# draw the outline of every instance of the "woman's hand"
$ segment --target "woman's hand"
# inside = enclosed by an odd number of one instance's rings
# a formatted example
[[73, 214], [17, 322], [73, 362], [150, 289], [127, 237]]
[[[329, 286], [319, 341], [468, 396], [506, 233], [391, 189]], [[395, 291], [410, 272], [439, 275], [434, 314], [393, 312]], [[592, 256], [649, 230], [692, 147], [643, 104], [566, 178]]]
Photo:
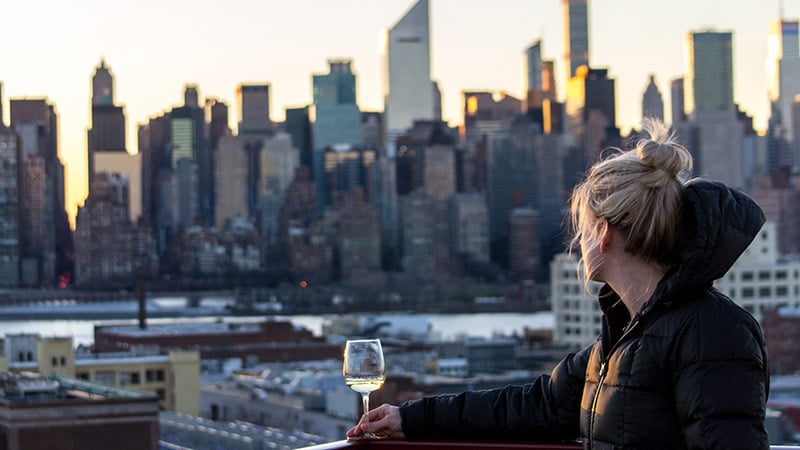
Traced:
[[371, 433], [377, 437], [388, 438], [405, 438], [402, 431], [401, 418], [398, 407], [388, 404], [384, 404], [368, 412], [369, 422], [365, 422], [364, 415], [356, 426], [347, 431], [346, 436], [349, 438], [359, 437], [365, 433]]

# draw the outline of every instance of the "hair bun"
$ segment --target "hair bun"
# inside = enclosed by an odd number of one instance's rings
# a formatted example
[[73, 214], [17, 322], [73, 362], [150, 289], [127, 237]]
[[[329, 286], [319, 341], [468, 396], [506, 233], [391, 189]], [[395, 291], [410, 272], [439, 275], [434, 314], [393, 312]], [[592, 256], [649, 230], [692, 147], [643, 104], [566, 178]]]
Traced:
[[676, 141], [674, 136], [662, 122], [655, 119], [646, 119], [643, 123], [643, 131], [650, 138], [643, 138], [636, 146], [636, 153], [642, 165], [653, 169], [649, 176], [644, 180], [645, 184], [651, 187], [663, 186], [670, 181], [678, 179], [683, 171], [691, 171], [692, 163], [692, 158], [687, 149]]

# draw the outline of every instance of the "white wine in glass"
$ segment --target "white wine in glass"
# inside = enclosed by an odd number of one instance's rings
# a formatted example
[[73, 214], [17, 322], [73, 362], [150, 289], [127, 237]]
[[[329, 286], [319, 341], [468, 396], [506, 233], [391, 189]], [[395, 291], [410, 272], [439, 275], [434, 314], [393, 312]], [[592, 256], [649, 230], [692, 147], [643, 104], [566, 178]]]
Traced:
[[[350, 340], [346, 342], [344, 353], [343, 374], [345, 382], [352, 390], [361, 394], [363, 405], [364, 420], [368, 422], [369, 402], [369, 394], [373, 391], [380, 389], [385, 381], [385, 365], [380, 339], [368, 339], [366, 340]], [[376, 437], [370, 435], [364, 437]]]

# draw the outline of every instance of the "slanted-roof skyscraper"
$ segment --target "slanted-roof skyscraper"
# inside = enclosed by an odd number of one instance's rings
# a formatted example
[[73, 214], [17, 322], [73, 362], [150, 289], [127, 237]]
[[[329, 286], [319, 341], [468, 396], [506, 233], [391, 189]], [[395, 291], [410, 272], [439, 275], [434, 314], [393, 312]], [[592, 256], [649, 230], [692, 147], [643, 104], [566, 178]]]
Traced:
[[431, 79], [429, 0], [420, 0], [385, 34], [384, 59], [384, 82], [386, 149], [389, 154], [394, 154], [395, 140], [413, 125], [413, 120], [424, 120], [437, 119], [434, 85]]

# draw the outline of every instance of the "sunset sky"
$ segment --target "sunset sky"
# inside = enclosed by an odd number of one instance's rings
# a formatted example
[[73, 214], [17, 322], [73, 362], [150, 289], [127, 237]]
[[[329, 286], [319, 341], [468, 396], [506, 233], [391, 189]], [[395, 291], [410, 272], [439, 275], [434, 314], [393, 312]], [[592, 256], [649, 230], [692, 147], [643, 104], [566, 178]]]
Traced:
[[[116, 78], [116, 102], [126, 106], [129, 151], [136, 152], [136, 126], [181, 102], [184, 84], [198, 83], [201, 97], [218, 97], [229, 103], [232, 124], [236, 121], [234, 90], [239, 82], [271, 82], [271, 111], [274, 120], [282, 120], [284, 107], [311, 103], [311, 74], [327, 72], [327, 58], [351, 57], [357, 77], [358, 101], [363, 110], [382, 110], [380, 35], [410, 8], [415, 0], [159, 0], [30, 0], [6, 2], [0, 11], [4, 37], [0, 41], [0, 81], [4, 83], [5, 121], [9, 123], [8, 98], [47, 96], [56, 106], [60, 116], [60, 150], [68, 172], [69, 210], [82, 203], [86, 193], [86, 131], [89, 122], [90, 78], [101, 58], [105, 58]], [[735, 100], [755, 118], [757, 128], [765, 128], [769, 109], [765, 76], [768, 24], [779, 16], [778, 0], [673, 0], [669, 3], [634, 0], [590, 0], [590, 64], [609, 69], [609, 75], [616, 79], [618, 124], [625, 133], [640, 120], [641, 98], [650, 73], [654, 73], [669, 112], [669, 81], [683, 74], [685, 34], [690, 30], [710, 29], [734, 32]], [[461, 90], [501, 90], [521, 99], [523, 92], [523, 50], [534, 41], [542, 39], [544, 58], [556, 60], [557, 73], [562, 73], [562, 22], [560, 0], [431, 0], [432, 76], [442, 87], [444, 117], [452, 126], [461, 123]], [[792, 19], [800, 18], [800, 0], [785, 0], [784, 17]], [[562, 75], [557, 86], [559, 97], [565, 95]]]

